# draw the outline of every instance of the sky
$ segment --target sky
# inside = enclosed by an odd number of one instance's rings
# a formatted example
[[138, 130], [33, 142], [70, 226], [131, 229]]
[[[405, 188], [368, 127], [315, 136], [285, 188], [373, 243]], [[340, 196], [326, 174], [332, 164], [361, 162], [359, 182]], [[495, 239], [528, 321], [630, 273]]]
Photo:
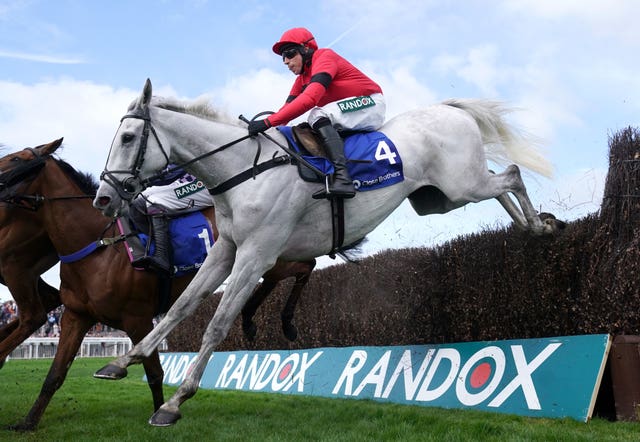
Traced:
[[[551, 179], [525, 174], [528, 191], [535, 207], [569, 222], [599, 210], [608, 166], [608, 138], [627, 126], [636, 126], [640, 104], [640, 35], [636, 0], [420, 0], [386, 1], [369, 0], [297, 2], [290, 1], [136, 0], [0, 0], [0, 140], [4, 154], [64, 137], [64, 147], [59, 155], [80, 171], [100, 176], [111, 141], [128, 104], [139, 95], [146, 79], [151, 78], [155, 95], [192, 99], [204, 96], [215, 106], [233, 115], [251, 116], [266, 110], [277, 110], [284, 102], [294, 77], [270, 49], [286, 29], [303, 26], [314, 34], [320, 47], [331, 47], [380, 84], [387, 100], [387, 118], [451, 98], [483, 98], [502, 101], [517, 110], [508, 116], [509, 122], [537, 138], [556, 171]], [[370, 235], [361, 253], [365, 256], [391, 248], [434, 246], [464, 234], [510, 225], [510, 219], [496, 201], [484, 201], [446, 214], [418, 217], [406, 202]], [[54, 286], [59, 284], [57, 265], [43, 277]], [[11, 299], [7, 290], [0, 290], [0, 300]], [[324, 258], [321, 265], [341, 263]]]

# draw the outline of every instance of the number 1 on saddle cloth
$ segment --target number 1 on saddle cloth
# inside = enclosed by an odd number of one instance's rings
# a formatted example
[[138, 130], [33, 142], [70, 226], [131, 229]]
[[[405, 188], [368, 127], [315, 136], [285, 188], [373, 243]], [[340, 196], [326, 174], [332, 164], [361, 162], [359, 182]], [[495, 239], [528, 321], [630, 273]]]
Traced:
[[[134, 267], [169, 274], [174, 270], [171, 264], [171, 244], [169, 232], [169, 217], [178, 217], [213, 206], [213, 201], [204, 184], [191, 175], [183, 171], [179, 171], [178, 178], [174, 173], [169, 183], [164, 182], [146, 189], [131, 205], [129, 219], [123, 217], [118, 219], [118, 224], [122, 234], [126, 236], [127, 250], [131, 262]], [[133, 230], [130, 221], [143, 233], [148, 232], [148, 240], [144, 241]]]

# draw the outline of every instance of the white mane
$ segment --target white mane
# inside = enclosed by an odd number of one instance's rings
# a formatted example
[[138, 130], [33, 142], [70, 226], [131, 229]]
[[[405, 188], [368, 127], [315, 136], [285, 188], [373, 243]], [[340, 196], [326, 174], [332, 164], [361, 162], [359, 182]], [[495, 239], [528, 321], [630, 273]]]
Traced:
[[[192, 115], [201, 118], [213, 121], [239, 126], [241, 127], [240, 120], [232, 118], [224, 112], [216, 109], [213, 107], [206, 96], [202, 96], [192, 100], [180, 99], [169, 97], [164, 97], [154, 96], [151, 101], [151, 105], [170, 111]], [[129, 107], [129, 111], [136, 107], [138, 100], [134, 100]]]

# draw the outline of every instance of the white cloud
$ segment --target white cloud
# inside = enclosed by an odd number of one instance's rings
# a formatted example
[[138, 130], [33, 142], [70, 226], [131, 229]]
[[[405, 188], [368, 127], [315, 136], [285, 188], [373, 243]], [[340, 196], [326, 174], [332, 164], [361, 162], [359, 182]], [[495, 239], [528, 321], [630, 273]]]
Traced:
[[640, 29], [637, 25], [638, 5], [637, 0], [611, 0], [607, 1], [595, 0], [521, 0], [517, 1], [505, 0], [503, 4], [503, 8], [518, 17], [523, 18], [543, 19], [547, 21], [562, 22], [566, 25], [571, 24], [586, 28], [591, 34], [600, 37], [605, 36], [637, 47], [640, 43]]
[[80, 64], [85, 62], [82, 59], [42, 54], [37, 54], [18, 52], [4, 51], [0, 50], [0, 58], [11, 58], [15, 59], [31, 61], [54, 64]]
[[373, 73], [372, 76], [377, 79], [384, 92], [387, 103], [387, 119], [406, 111], [413, 109], [424, 107], [437, 101], [437, 97], [436, 93], [427, 87], [415, 77], [409, 68], [401, 66], [383, 74]]
[[42, 144], [61, 137], [65, 139], [61, 155], [66, 158], [73, 158], [72, 163], [79, 170], [98, 174], [102, 169], [114, 133], [118, 125], [119, 119], [124, 113], [129, 103], [139, 93], [126, 89], [115, 89], [109, 86], [74, 80], [68, 78], [42, 82], [30, 85], [0, 80], [0, 133], [3, 137], [1, 142], [16, 149]]
[[504, 76], [502, 73], [499, 58], [499, 51], [496, 46], [487, 44], [470, 49], [464, 64], [459, 67], [457, 74], [466, 81], [476, 86], [482, 95], [490, 97], [498, 96], [497, 88], [498, 84], [502, 82]]
[[214, 106], [223, 108], [232, 116], [241, 114], [250, 119], [257, 113], [265, 111], [276, 111], [284, 104], [294, 80], [294, 76], [284, 68], [282, 74], [269, 69], [262, 69], [229, 79], [224, 85], [211, 91]]

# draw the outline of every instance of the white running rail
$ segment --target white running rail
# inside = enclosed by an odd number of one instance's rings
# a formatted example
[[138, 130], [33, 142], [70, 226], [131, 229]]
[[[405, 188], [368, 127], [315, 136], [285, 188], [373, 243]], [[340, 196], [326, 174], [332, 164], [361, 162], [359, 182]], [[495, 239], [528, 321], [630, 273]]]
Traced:
[[[77, 354], [77, 357], [103, 357], [120, 356], [126, 354], [132, 347], [132, 341], [127, 337], [85, 337]], [[58, 347], [58, 337], [31, 337], [26, 340], [10, 354], [9, 359], [27, 359], [50, 358], [54, 357]], [[163, 341], [159, 348], [160, 351], [167, 351], [167, 341]]]

